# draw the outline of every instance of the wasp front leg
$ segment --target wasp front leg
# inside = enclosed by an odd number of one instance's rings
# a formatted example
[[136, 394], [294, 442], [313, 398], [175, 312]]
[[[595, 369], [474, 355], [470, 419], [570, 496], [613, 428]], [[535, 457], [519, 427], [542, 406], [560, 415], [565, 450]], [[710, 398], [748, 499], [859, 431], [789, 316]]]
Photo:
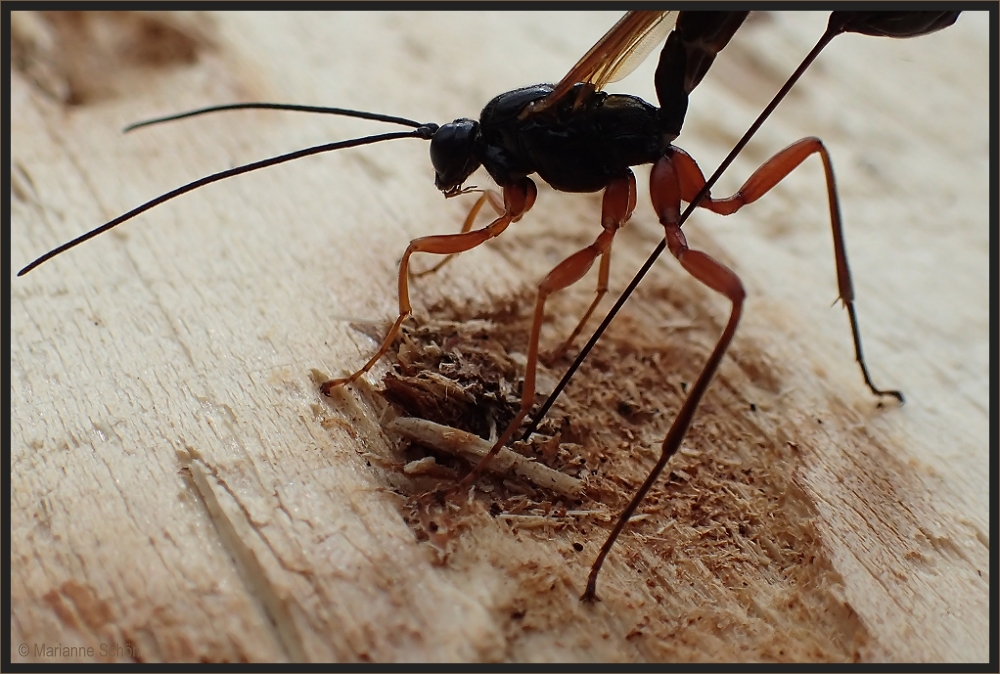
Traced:
[[[496, 191], [491, 189], [486, 189], [470, 210], [460, 230], [462, 234], [471, 231], [476, 218], [484, 205], [488, 202], [497, 214], [502, 216], [505, 212], [504, 200], [503, 195]], [[434, 273], [441, 269], [447, 263], [454, 258], [457, 253], [450, 253], [442, 260], [428, 269], [417, 272], [412, 272], [413, 277], [420, 277]], [[517, 218], [511, 221], [515, 222]]]
[[[444, 255], [452, 255], [470, 250], [501, 234], [510, 223], [520, 219], [532, 206], [537, 194], [537, 188], [530, 179], [524, 178], [511, 185], [503, 188], [503, 213], [483, 229], [463, 233], [422, 237], [411, 241], [401, 259], [398, 278], [399, 313], [379, 348], [364, 366], [348, 376], [323, 382], [320, 387], [321, 392], [328, 396], [335, 387], [351, 383], [370, 370], [378, 360], [388, 352], [404, 321], [412, 312], [409, 296], [408, 282], [410, 257], [416, 252]], [[469, 219], [474, 219], [474, 213]]]

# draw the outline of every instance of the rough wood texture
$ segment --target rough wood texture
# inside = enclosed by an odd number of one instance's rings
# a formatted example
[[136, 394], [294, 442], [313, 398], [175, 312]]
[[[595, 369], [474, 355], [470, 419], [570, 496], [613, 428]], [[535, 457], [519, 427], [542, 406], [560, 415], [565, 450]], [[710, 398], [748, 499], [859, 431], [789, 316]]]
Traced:
[[[598, 472], [582, 519], [494, 517], [471, 505], [445, 564], [401, 517], [401, 458], [383, 432], [367, 386], [322, 400], [311, 371], [341, 374], [362, 363], [375, 346], [351, 321], [381, 324], [395, 313], [395, 267], [407, 239], [457, 228], [468, 200], [443, 201], [433, 188], [424, 143], [405, 141], [298, 162], [214, 186], [163, 207], [18, 279], [11, 278], [11, 656], [15, 661], [84, 660], [536, 661], [799, 660], [985, 661], [989, 652], [988, 316], [989, 178], [987, 16], [967, 14], [943, 33], [911, 41], [838, 37], [715, 192], [730, 192], [765, 158], [801, 135], [816, 134], [829, 144], [837, 170], [866, 351], [876, 382], [906, 391], [906, 406], [877, 408], [853, 362], [846, 316], [838, 309], [821, 170], [812, 159], [762, 202], [729, 219], [699, 214], [686, 229], [691, 240], [740, 272], [750, 296], [741, 328], [677, 461], [608, 558], [594, 607], [576, 600], [611, 520], [651, 464], [664, 430], [721, 326], [728, 307], [664, 260], [643, 286], [565, 403], [589, 434], [578, 451]], [[38, 254], [153, 196], [198, 176], [279, 152], [382, 129], [376, 124], [287, 113], [231, 113], [120, 136], [126, 122], [223, 101], [268, 100], [348, 106], [441, 122], [472, 115], [493, 95], [527, 83], [556, 79], [615, 21], [615, 14], [14, 15], [11, 64], [11, 264], [18, 269]], [[547, 269], [597, 235], [599, 199], [541, 191], [537, 208], [500, 239], [415, 285], [417, 313], [450, 300], [450, 320], [524, 301]], [[681, 144], [710, 172], [822, 31], [824, 15], [761, 16], [743, 28], [694, 96]], [[659, 237], [644, 190], [636, 216], [616, 244], [612, 284], [619, 290]], [[546, 343], [554, 345], [592, 295], [590, 279], [553, 303]], [[652, 60], [617, 87], [652, 100]]]

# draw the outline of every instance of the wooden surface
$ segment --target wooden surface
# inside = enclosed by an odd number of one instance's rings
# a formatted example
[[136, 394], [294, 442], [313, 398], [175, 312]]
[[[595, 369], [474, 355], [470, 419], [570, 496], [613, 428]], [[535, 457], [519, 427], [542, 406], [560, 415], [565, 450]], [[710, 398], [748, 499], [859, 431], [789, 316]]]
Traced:
[[[576, 600], [610, 521], [531, 528], [480, 513], [462, 533], [445, 565], [409, 530], [390, 487], [401, 472], [366, 386], [329, 401], [319, 396], [312, 370], [338, 376], [363, 363], [376, 344], [351, 323], [381, 325], [395, 313], [395, 267], [408, 238], [456, 230], [471, 198], [443, 201], [433, 187], [425, 144], [410, 140], [310, 159], [232, 180], [175, 201], [11, 283], [11, 657], [16, 661], [132, 660], [491, 661], [805, 660], [986, 661], [989, 651], [989, 243], [988, 25], [986, 15], [964, 14], [954, 28], [910, 42], [845, 35], [834, 42], [714, 193], [728, 194], [766, 157], [804, 134], [822, 136], [835, 159], [867, 358], [877, 383], [905, 391], [907, 405], [878, 408], [860, 379], [836, 293], [821, 170], [812, 159], [763, 201], [730, 219], [699, 215], [686, 227], [690, 240], [738, 270], [750, 295], [739, 332], [678, 459], [694, 480], [652, 500], [610, 554], [595, 607]], [[42, 252], [168, 189], [210, 172], [300, 147], [383, 130], [378, 124], [286, 113], [233, 113], [120, 135], [127, 122], [215, 103], [260, 100], [347, 106], [439, 122], [475, 114], [492, 95], [530, 82], [555, 80], [615, 21], [615, 14], [235, 14], [14, 16], [11, 96], [11, 265], [15, 271]], [[608, 433], [631, 433], [635, 476], [647, 469], [680, 397], [679, 382], [695, 374], [729, 309], [664, 259], [638, 293], [609, 349], [643, 336], [635, 379], [668, 387], [647, 424], [604, 423]], [[528, 294], [547, 269], [597, 235], [599, 198], [544, 190], [534, 210], [494, 244], [468, 254], [414, 287], [418, 315], [446, 299], [485, 310]], [[762, 16], [745, 26], [695, 94], [680, 144], [710, 172], [822, 31], [823, 15]], [[636, 216], [616, 242], [612, 292], [621, 288], [659, 237], [643, 186]], [[719, 503], [705, 527], [661, 510], [692, 495]], [[616, 88], [652, 100], [652, 60]], [[640, 357], [680, 339], [692, 358], [650, 365]], [[698, 488], [731, 464], [746, 466], [745, 477], [720, 490]], [[593, 280], [585, 280], [556, 311], [571, 317], [589, 299]], [[583, 508], [611, 512], [629, 490], [605, 503], [584, 500]], [[711, 538], [718, 558], [697, 547]]]

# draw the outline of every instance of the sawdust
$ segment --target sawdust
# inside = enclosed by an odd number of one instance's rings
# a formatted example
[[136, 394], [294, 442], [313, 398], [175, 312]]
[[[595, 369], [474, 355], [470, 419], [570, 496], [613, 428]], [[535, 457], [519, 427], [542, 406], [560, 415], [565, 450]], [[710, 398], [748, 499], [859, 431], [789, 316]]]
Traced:
[[[767, 413], [739, 395], [747, 371], [768, 371], [772, 378], [779, 376], [767, 362], [747, 366], [750, 355], [742, 353], [739, 367], [724, 366], [710, 389], [683, 444], [616, 544], [597, 584], [602, 600], [639, 616], [623, 636], [647, 659], [856, 660], [869, 635], [837, 590], [842, 580], [831, 566], [814, 523], [816, 511], [796, 479], [801, 452], [794, 442], [777, 440], [764, 430], [771, 425]], [[471, 468], [450, 454], [416, 443], [399, 444], [399, 465], [431, 459], [436, 469], [394, 480], [397, 490], [407, 498], [401, 512], [418, 539], [432, 542], [439, 562], [461, 571], [483, 561], [504, 568], [515, 581], [510, 595], [496, 610], [508, 624], [512, 651], [529, 635], [573, 618], [558, 595], [578, 591], [601, 544], [658, 456], [661, 441], [711, 345], [712, 326], [663, 328], [652, 316], [624, 313], [608, 332], [528, 443], [516, 443], [511, 449], [585, 482], [585, 496], [568, 499], [513, 475], [484, 475], [469, 493], [431, 501], [420, 496], [451, 486]], [[501, 433], [518, 408], [530, 319], [513, 308], [532, 304], [527, 297], [496, 310], [444, 305], [430, 308], [432, 320], [405, 327], [390, 354], [394, 362], [383, 382], [383, 395], [402, 414], [423, 418], [489, 438]], [[543, 544], [563, 558], [561, 567], [508, 551], [530, 539]], [[551, 366], [539, 364], [539, 401], [544, 400], [576, 350]], [[491, 519], [508, 527], [506, 554], [491, 549], [499, 544], [485, 528]], [[642, 580], [639, 585], [622, 584], [623, 575]]]

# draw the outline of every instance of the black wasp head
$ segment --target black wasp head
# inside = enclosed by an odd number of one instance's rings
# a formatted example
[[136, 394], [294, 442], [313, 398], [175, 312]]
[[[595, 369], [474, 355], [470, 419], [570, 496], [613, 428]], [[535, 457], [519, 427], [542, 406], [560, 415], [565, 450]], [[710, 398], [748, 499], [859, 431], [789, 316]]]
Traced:
[[443, 125], [435, 132], [431, 140], [430, 155], [435, 172], [435, 185], [447, 198], [461, 193], [461, 184], [481, 165], [475, 149], [479, 138], [479, 125], [477, 121], [463, 118]]

